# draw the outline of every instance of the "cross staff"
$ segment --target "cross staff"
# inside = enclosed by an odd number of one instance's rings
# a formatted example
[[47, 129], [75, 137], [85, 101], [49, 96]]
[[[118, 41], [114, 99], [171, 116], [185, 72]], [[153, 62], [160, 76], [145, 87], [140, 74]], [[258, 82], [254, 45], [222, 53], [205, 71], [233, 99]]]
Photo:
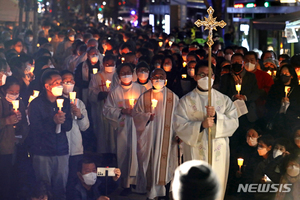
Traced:
[[[205, 29], [203, 30], [209, 30], [208, 41], [207, 39], [207, 44], [209, 48], [209, 53], [208, 66], [209, 64], [208, 84], [209, 88], [208, 89], [208, 106], [211, 106], [211, 78], [212, 74], [211, 63], [211, 48], [214, 43], [212, 37], [212, 30], [216, 30], [217, 31], [216, 27], [220, 27], [222, 28], [227, 25], [226, 24], [223, 20], [219, 22], [216, 21], [216, 18], [213, 18], [214, 9], [210, 6], [207, 10], [208, 14], [208, 18], [204, 17], [205, 21], [202, 21], [198, 19], [195, 23], [196, 27], [205, 26]], [[208, 162], [211, 166], [212, 164], [212, 139], [211, 128], [209, 128], [208, 131]]]

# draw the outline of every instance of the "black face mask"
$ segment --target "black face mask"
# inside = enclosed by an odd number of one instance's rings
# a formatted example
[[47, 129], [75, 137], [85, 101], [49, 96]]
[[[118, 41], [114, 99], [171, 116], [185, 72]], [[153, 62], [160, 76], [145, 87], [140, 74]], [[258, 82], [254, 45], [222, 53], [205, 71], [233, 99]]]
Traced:
[[283, 75], [284, 74], [280, 75], [281, 81], [284, 83], [286, 83], [290, 80], [291, 76]]
[[237, 72], [236, 73], [241, 71], [242, 69], [242, 64], [236, 63], [234, 63], [231, 65], [233, 72]]

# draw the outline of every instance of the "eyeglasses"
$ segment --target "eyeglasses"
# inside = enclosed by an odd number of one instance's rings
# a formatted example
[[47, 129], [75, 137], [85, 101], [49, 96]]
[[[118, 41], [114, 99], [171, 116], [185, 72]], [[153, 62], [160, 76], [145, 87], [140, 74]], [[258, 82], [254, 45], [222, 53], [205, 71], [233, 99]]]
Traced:
[[73, 80], [69, 81], [65, 81], [61, 83], [63, 84], [75, 84], [75, 81]]
[[[208, 76], [208, 74], [203, 73], [197, 74], [195, 74], [201, 78], [209, 77]], [[214, 76], [213, 72], [212, 74], [212, 78]]]

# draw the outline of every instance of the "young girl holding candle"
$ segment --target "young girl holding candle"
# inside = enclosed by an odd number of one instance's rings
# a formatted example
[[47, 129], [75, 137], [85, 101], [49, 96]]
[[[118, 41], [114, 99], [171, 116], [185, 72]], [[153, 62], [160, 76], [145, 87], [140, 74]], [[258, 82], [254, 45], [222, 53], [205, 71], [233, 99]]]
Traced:
[[[8, 199], [9, 196], [12, 173], [13, 154], [15, 153], [15, 147], [17, 144], [17, 149], [22, 146], [22, 144], [27, 135], [28, 131], [28, 127], [25, 112], [25, 108], [23, 102], [19, 98], [20, 86], [19, 82], [16, 78], [12, 77], [8, 77], [5, 84], [0, 89], [0, 146], [0, 193], [1, 199]], [[12, 100], [19, 100], [19, 107], [17, 111], [13, 110]]]

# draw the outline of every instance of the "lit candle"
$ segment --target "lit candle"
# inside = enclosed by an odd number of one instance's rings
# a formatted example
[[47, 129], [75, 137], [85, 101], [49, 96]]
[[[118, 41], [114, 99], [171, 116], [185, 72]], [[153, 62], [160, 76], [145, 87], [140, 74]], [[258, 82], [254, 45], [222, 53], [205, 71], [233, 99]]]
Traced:
[[[63, 106], [64, 99], [59, 99], [55, 100], [57, 101], [57, 107], [59, 108], [59, 112], [60, 112]], [[57, 134], [61, 132], [61, 124], [57, 124], [56, 127], [56, 132]]]
[[107, 80], [106, 81], [106, 85], [107, 89], [110, 87], [111, 81]]
[[241, 87], [240, 83], [239, 85], [238, 83], [236, 86], [236, 89], [238, 93], [238, 95], [240, 95]]
[[186, 67], [187, 63], [185, 62], [183, 62], [183, 67]]
[[134, 103], [135, 99], [129, 99], [129, 103], [132, 107], [133, 108], [134, 107]]
[[271, 77], [272, 73], [269, 69], [267, 72]]
[[277, 72], [275, 69], [273, 72], [274, 77], [275, 75], [276, 77]]
[[40, 45], [41, 44], [37, 43], [37, 47], [40, 47]]
[[151, 100], [152, 104], [153, 112], [156, 107], [158, 102], [158, 101], [159, 100], [153, 99]]
[[122, 64], [123, 62], [124, 64], [125, 59], [123, 56], [121, 59]]
[[291, 87], [289, 86], [285, 86], [285, 94], [286, 98], [289, 92]]
[[19, 106], [19, 100], [12, 100], [12, 102], [13, 108], [15, 112], [18, 110]]
[[182, 74], [182, 79], [183, 79], [187, 78], [187, 74]]
[[55, 100], [57, 101], [57, 107], [59, 108], [60, 112], [63, 106], [64, 99], [59, 99]]
[[237, 160], [239, 168], [240, 173], [241, 172], [241, 168], [243, 165], [244, 159], [242, 158], [238, 158]]
[[76, 92], [69, 92], [69, 96], [72, 103], [75, 104], [76, 94]]
[[173, 42], [171, 41], [168, 42], [169, 46], [170, 47], [171, 47]]
[[39, 91], [35, 90], [33, 90], [33, 97], [38, 97], [39, 95]]
[[93, 68], [93, 74], [97, 74], [98, 70], [97, 68]]
[[30, 71], [32, 74], [35, 68], [32, 66], [31, 67]]
[[159, 43], [159, 47], [162, 47], [163, 46], [163, 42], [161, 40]]
[[48, 41], [49, 43], [53, 40], [52, 39], [51, 37], [48, 37]]
[[31, 95], [28, 101], [30, 103], [32, 103], [30, 102], [36, 98], [37, 97], [35, 97], [32, 95]]

